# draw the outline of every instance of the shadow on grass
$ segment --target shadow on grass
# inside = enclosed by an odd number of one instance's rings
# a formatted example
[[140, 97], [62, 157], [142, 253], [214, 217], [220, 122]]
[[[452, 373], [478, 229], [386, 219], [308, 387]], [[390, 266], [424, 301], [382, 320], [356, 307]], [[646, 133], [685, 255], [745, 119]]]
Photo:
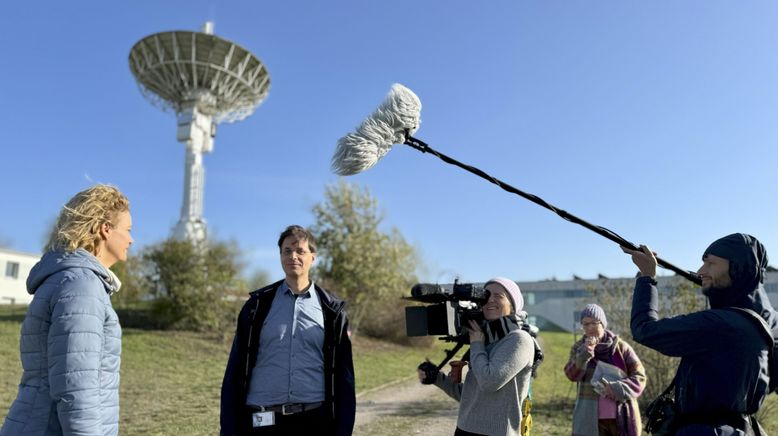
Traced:
[[414, 401], [403, 405], [397, 412], [395, 416], [414, 418], [424, 417], [451, 416], [456, 417], [458, 412], [458, 404], [452, 404], [452, 402], [447, 400], [427, 400], [423, 401]]
[[574, 406], [574, 401], [564, 398], [557, 398], [542, 402], [534, 402], [532, 405], [532, 415], [558, 416], [568, 416], [572, 417]]
[[[151, 308], [115, 308], [121, 324], [123, 328], [133, 328], [143, 330], [164, 330], [166, 326], [162, 322], [155, 314], [153, 314]], [[16, 305], [11, 306], [0, 306], [0, 322], [6, 322], [21, 323], [26, 315], [28, 306]]]
[[[533, 434], [538, 434], [546, 436], [569, 435], [571, 425], [573, 406], [569, 400], [561, 398], [539, 404], [534, 403], [531, 412], [533, 420]], [[458, 404], [443, 400], [439, 401], [416, 401], [408, 403], [392, 414], [392, 419], [407, 422], [418, 422], [418, 420], [432, 419], [442, 417], [451, 417], [455, 422], [458, 412]]]
[[16, 305], [12, 306], [5, 306], [0, 309], [0, 322], [8, 322], [21, 323], [26, 315], [27, 306]]
[[[162, 322], [152, 311], [150, 307], [133, 308], [125, 308], [120, 307], [115, 308], [121, 324], [123, 328], [134, 328], [144, 330], [164, 330], [166, 326]], [[28, 306], [16, 305], [11, 306], [0, 306], [0, 322], [8, 322], [21, 323], [24, 319]]]
[[121, 326], [124, 328], [131, 328], [141, 330], [165, 330], [168, 328], [160, 317], [154, 314], [151, 307], [133, 308], [120, 307], [115, 309], [119, 318]]

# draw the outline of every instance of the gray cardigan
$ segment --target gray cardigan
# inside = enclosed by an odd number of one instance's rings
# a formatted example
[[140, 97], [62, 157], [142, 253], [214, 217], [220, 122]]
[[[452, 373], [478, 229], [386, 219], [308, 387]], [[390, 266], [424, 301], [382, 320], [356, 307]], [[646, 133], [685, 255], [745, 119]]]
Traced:
[[18, 394], [9, 411], [4, 424], [0, 431], [0, 436], [116, 435], [118, 431], [119, 413], [119, 378], [121, 343], [121, 329], [108, 295], [118, 289], [118, 281], [94, 256], [82, 249], [69, 253], [58, 251], [47, 252], [32, 270], [27, 282], [29, 292], [35, 294], [21, 328], [20, 348], [23, 371]]
[[471, 344], [468, 371], [464, 383], [453, 383], [444, 373], [440, 372], [435, 384], [451, 397], [460, 402], [457, 426], [464, 431], [492, 436], [516, 436], [520, 435], [521, 415], [521, 407], [528, 394], [534, 351], [534, 346], [531, 336], [523, 330], [514, 330], [498, 341], [485, 346], [483, 342], [475, 342]]

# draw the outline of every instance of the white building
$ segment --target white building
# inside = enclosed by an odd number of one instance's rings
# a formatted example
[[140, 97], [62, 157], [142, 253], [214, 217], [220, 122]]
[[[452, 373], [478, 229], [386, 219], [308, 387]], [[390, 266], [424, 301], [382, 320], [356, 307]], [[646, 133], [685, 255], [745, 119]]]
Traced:
[[[635, 278], [619, 278], [611, 279], [602, 277], [597, 279], [551, 280], [532, 282], [517, 282], [525, 299], [525, 309], [530, 315], [530, 322], [543, 329], [577, 331], [580, 310], [587, 304], [593, 302], [591, 292], [595, 288], [601, 288], [605, 286], [624, 286], [630, 289], [634, 287]], [[778, 272], [771, 270], [766, 273], [764, 286], [768, 297], [774, 307], [778, 307]], [[685, 279], [678, 276], [657, 276], [659, 293], [672, 292], [676, 283], [684, 283]], [[624, 302], [627, 308], [631, 303], [631, 299]]]
[[28, 294], [26, 287], [26, 281], [33, 266], [40, 260], [41, 256], [36, 254], [26, 253], [3, 248], [0, 248], [0, 304], [29, 304], [32, 299], [32, 295]]

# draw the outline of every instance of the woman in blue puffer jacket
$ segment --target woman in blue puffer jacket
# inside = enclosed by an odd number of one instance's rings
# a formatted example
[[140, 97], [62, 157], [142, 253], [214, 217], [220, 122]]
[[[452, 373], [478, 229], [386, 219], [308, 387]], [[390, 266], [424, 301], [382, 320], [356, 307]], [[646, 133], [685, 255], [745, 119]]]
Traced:
[[0, 436], [65, 435], [118, 435], [119, 407], [119, 378], [121, 343], [121, 328], [109, 296], [120, 288], [120, 282], [109, 269], [115, 262], [126, 260], [127, 251], [133, 240], [130, 234], [131, 222], [128, 200], [117, 188], [106, 185], [96, 185], [75, 195], [62, 209], [46, 247], [44, 256], [33, 268], [27, 281], [28, 292], [34, 295], [21, 328], [20, 348], [23, 371], [18, 393], [0, 430]]

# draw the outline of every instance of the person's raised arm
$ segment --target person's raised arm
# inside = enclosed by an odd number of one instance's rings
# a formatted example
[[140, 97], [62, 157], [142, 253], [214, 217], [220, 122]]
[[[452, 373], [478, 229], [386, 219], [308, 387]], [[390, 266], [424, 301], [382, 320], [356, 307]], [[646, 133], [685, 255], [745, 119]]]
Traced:
[[584, 336], [581, 340], [577, 341], [571, 348], [569, 359], [564, 368], [565, 374], [570, 381], [581, 381], [585, 374], [585, 370], [588, 363], [594, 356], [594, 350], [597, 340], [594, 338]]

